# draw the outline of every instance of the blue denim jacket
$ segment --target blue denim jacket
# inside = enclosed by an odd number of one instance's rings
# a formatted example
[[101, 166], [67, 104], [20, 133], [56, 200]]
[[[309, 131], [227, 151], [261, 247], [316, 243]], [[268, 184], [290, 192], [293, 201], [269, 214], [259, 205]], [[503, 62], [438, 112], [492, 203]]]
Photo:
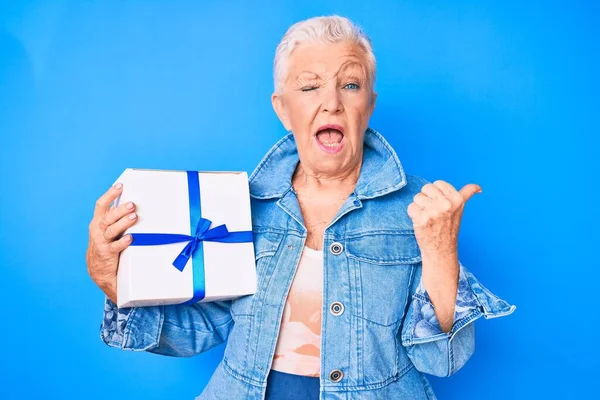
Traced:
[[[421, 283], [421, 256], [407, 208], [427, 181], [417, 176], [405, 173], [395, 152], [380, 134], [370, 128], [365, 132], [363, 164], [355, 190], [344, 203], [324, 233], [324, 262], [321, 353], [320, 400], [436, 399], [425, 373], [442, 377], [451, 376], [464, 365], [474, 352], [474, 321], [483, 315], [487, 319], [511, 314], [516, 308], [487, 290], [464, 265], [460, 262], [459, 284], [453, 328], [448, 334], [440, 329], [430, 298]], [[106, 297], [100, 335], [107, 345], [125, 350], [144, 351], [175, 357], [189, 357], [227, 341], [224, 356], [198, 400], [264, 399], [267, 378], [274, 353], [285, 302], [307, 235], [291, 177], [299, 160], [294, 139], [291, 132], [272, 147], [249, 177], [258, 286], [257, 293], [232, 300], [184, 305], [120, 308]], [[342, 312], [330, 308], [335, 301], [343, 304]]]

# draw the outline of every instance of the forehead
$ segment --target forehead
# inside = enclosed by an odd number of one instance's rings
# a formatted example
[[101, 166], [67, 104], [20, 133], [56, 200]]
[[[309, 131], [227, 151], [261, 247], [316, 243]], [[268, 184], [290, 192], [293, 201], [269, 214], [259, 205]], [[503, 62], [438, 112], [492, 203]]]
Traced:
[[337, 72], [342, 66], [351, 70], [360, 69], [366, 73], [366, 59], [364, 51], [358, 44], [350, 42], [341, 42], [339, 43], [309, 43], [301, 44], [295, 48], [288, 60], [288, 67], [289, 77], [294, 77], [299, 73], [308, 71], [320, 74], [331, 74]]

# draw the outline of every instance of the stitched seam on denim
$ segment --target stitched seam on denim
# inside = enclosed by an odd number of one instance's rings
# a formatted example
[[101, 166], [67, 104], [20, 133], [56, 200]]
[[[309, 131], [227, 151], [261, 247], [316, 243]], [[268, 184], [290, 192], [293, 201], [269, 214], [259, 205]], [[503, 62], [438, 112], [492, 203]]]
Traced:
[[[276, 340], [277, 340], [279, 335], [272, 335], [272, 338], [270, 344], [269, 349], [273, 349], [276, 344]], [[283, 306], [287, 298], [287, 296], [282, 296], [282, 298], [280, 301], [278, 308], [279, 310]], [[292, 274], [291, 278], [287, 281], [288, 291], [289, 291], [291, 285], [295, 274]], [[298, 267], [298, 265], [300, 261], [301, 252], [298, 252], [298, 254], [296, 258], [296, 270]], [[281, 328], [281, 324], [282, 323], [278, 322], [280, 324], [279, 331]], [[262, 322], [262, 318], [260, 318], [261, 323]], [[254, 359], [255, 359], [256, 362], [256, 356]], [[259, 341], [258, 339], [257, 342]], [[253, 368], [254, 370], [254, 365]]]
[[[345, 268], [347, 273], [348, 293], [348, 305], [352, 307], [353, 298], [352, 287], [352, 276], [349, 263], [346, 258], [337, 258], [339, 263], [343, 263], [340, 269]], [[352, 339], [352, 332], [347, 337], [348, 349], [347, 353], [349, 356], [349, 363], [347, 375], [350, 376], [358, 371], [351, 368], [351, 361], [353, 357]], [[347, 219], [341, 221], [339, 225], [345, 234], [347, 229], [348, 221]], [[352, 313], [348, 312], [348, 310], [344, 310], [345, 316], [342, 318], [349, 318], [350, 327], [352, 325]]]
[[[248, 349], [248, 345], [249, 339], [251, 335], [252, 324], [249, 324], [247, 330], [245, 330], [246, 337], [246, 341], [243, 349], [241, 349], [243, 357], [241, 364], [246, 368], [248, 364], [247, 360], [249, 352]], [[227, 350], [224, 354], [222, 359], [224, 366], [235, 372], [233, 367], [229, 366], [229, 353]], [[236, 376], [237, 375], [243, 376], [242, 375], [236, 372]]]
[[[246, 311], [245, 313], [239, 312], [239, 313], [235, 311], [235, 307], [233, 307], [233, 302], [232, 304], [231, 313], [237, 317], [249, 317], [253, 316], [254, 307], [255, 305], [256, 299], [253, 297], [252, 299], [246, 300], [251, 302], [250, 307], [250, 311]], [[255, 296], [257, 294], [252, 294], [254, 295], [245, 295], [241, 297], [251, 296]]]
[[448, 369], [447, 374], [448, 376], [452, 375], [455, 371], [454, 370], [454, 360], [453, 349], [453, 345], [451, 340], [447, 340], [446, 344], [448, 351]]
[[384, 140], [382, 135], [377, 131], [369, 127], [366, 129], [370, 130], [383, 146], [387, 149], [391, 156], [397, 168], [400, 172], [403, 177], [402, 181], [404, 181], [404, 177], [405, 175], [403, 172], [402, 174], [403, 168], [399, 159], [394, 149]]
[[486, 319], [490, 319], [500, 317], [509, 315], [513, 313], [517, 308], [517, 306], [515, 305], [510, 305], [510, 308], [506, 311], [497, 312], [495, 313], [483, 314]]
[[269, 227], [253, 225], [252, 229], [253, 233], [271, 233], [284, 235], [284, 234], [288, 233], [286, 230], [282, 229]]
[[[425, 393], [426, 393], [427, 397], [428, 400], [435, 400], [437, 399], [434, 392], [432, 387], [424, 373], [418, 371], [420, 379], [423, 384]], [[433, 397], [430, 396], [431, 393]]]
[[257, 261], [262, 258], [275, 255], [276, 254], [276, 250], [267, 250], [265, 251], [259, 252], [255, 254], [255, 261]]
[[254, 332], [254, 323], [249, 323], [248, 327], [245, 331], [246, 336], [246, 340], [244, 345], [243, 352], [242, 365], [246, 366], [249, 365], [249, 359], [248, 359], [250, 354], [254, 354], [257, 352], [250, 352], [249, 350], [249, 346], [250, 340]]
[[[354, 315], [358, 317], [376, 325], [381, 326], [388, 327], [400, 323], [399, 330], [402, 326], [402, 322], [405, 318], [406, 314], [406, 307], [408, 303], [408, 300], [406, 300], [404, 308], [403, 306], [404, 311], [400, 317], [396, 320], [388, 324], [384, 324], [380, 322], [375, 321], [365, 316], [364, 309], [362, 286], [362, 282], [359, 287], [361, 288], [360, 298], [361, 300], [361, 313], [353, 312]], [[416, 266], [413, 266], [409, 279], [408, 288], [410, 289], [412, 282], [411, 280]], [[358, 263], [356, 264], [358, 271], [362, 272]], [[411, 296], [407, 295], [407, 299]], [[361, 283], [362, 281], [362, 274], [361, 276]]]
[[361, 319], [379, 326], [388, 327], [397, 323], [404, 317], [400, 317], [399, 319], [388, 324], [384, 324], [373, 320], [365, 316], [364, 301], [364, 295], [362, 281], [362, 270], [359, 263], [355, 264], [357, 270], [357, 274], [360, 274], [360, 313], [356, 312], [353, 312], [354, 315]]
[[[401, 323], [399, 328], [401, 333], [401, 344], [405, 347], [405, 336], [409, 343], [407, 344], [411, 344], [410, 342], [412, 338], [412, 332], [414, 328], [414, 312], [411, 313], [407, 322], [406, 318], [409, 313], [413, 297], [417, 290], [415, 289], [414, 293], [412, 289], [416, 281], [417, 272], [417, 268], [415, 265], [411, 272], [409, 280], [409, 289], [407, 294], [406, 301], [404, 308], [403, 319]], [[404, 324], [408, 324], [407, 335], [402, 334]], [[411, 296], [411, 291], [413, 293]]]
[[[496, 314], [487, 310], [486, 305], [479, 298], [479, 294], [474, 289], [465, 271], [465, 278], [470, 289], [477, 303], [478, 303], [482, 313], [486, 319], [497, 317], [510, 314], [515, 309], [504, 311], [508, 314], [497, 315], [493, 315]], [[490, 297], [497, 297], [486, 288], [481, 284], [479, 284], [480, 289], [486, 294]], [[466, 269], [466, 267], [462, 266]]]
[[[414, 331], [416, 327], [415, 322], [415, 313], [414, 311], [410, 313], [409, 323], [409, 327], [406, 335], [402, 335], [402, 342], [403, 346], [408, 346], [413, 345]], [[409, 304], [409, 310], [411, 306], [412, 301], [410, 301]], [[414, 297], [414, 293], [413, 296], [411, 297]]]
[[[329, 301], [325, 297], [328, 292], [328, 285], [329, 281], [326, 274], [327, 268], [325, 268], [327, 261], [329, 257], [329, 253], [325, 252], [323, 254], [323, 259], [324, 281], [322, 291], [322, 300], [326, 305], [325, 301]], [[322, 372], [327, 360], [324, 356], [328, 353], [327, 352], [321, 351], [320, 353]], [[326, 349], [327, 343], [327, 334], [323, 334], [321, 334], [321, 342], [322, 349]], [[322, 317], [322, 327], [327, 322], [328, 314], [326, 313]], [[328, 386], [324, 381], [320, 381], [322, 387]], [[323, 230], [327, 233], [327, 227]], [[327, 332], [324, 330], [322, 330], [323, 333]], [[322, 244], [325, 246], [325, 243]]]
[[399, 346], [398, 340], [399, 342], [398, 335], [398, 331], [399, 330], [401, 325], [401, 320], [399, 324], [398, 323], [398, 329], [397, 328], [394, 333], [394, 349], [395, 357], [394, 370], [394, 375], [398, 375], [399, 361]]
[[[260, 234], [266, 234], [271, 233], [278, 236], [276, 240], [271, 240], [271, 238], [264, 238], [262, 242], [268, 242], [270, 246], [267, 250], [261, 251], [255, 245], [255, 254], [256, 260], [264, 256], [275, 255], [280, 246], [282, 241], [282, 237], [286, 234], [283, 230], [282, 232], [254, 232]], [[257, 237], [257, 245], [259, 244], [258, 235]]]
[[401, 372], [384, 380], [377, 382], [361, 385], [351, 385], [353, 386], [346, 385], [346, 386], [330, 384], [323, 384], [322, 387], [324, 388], [335, 389], [337, 390], [327, 390], [327, 392], [361, 391], [366, 390], [372, 390], [379, 389], [388, 385], [391, 383], [397, 381], [411, 369], [415, 367], [412, 363], [408, 363]]
[[[473, 290], [472, 286], [467, 276], [467, 282], [472, 291], [474, 296], [476, 300], [481, 306], [482, 311], [486, 319], [498, 317], [511, 314], [517, 307], [509, 304], [504, 301], [508, 306], [508, 309], [499, 309], [503, 311], [490, 311], [486, 308], [487, 302], [484, 304], [479, 298], [479, 293]], [[483, 293], [489, 297], [494, 298], [494, 297], [499, 298], [482, 284], [479, 281], [478, 285]], [[494, 304], [494, 309], [496, 309], [496, 304]]]
[[231, 318], [225, 319], [225, 322], [216, 324], [211, 322], [213, 321], [209, 319], [214, 327], [215, 329], [210, 330], [206, 330], [199, 327], [194, 326], [190, 328], [183, 327], [176, 324], [167, 320], [166, 319], [163, 323], [163, 327], [165, 323], [166, 324], [179, 329], [190, 332], [215, 333], [217, 329], [230, 323], [233, 320]]
[[430, 305], [433, 307], [433, 303], [423, 294], [416, 292], [415, 292], [412, 297], [417, 300]]
[[[400, 346], [403, 346], [403, 338], [402, 331], [403, 327], [406, 322], [406, 317], [410, 306], [411, 298], [410, 292], [415, 280], [417, 268], [416, 266], [413, 266], [409, 277], [407, 294], [405, 299], [405, 303], [403, 307], [403, 313], [402, 318], [399, 325], [396, 336], [396, 340], [400, 342], [397, 351], [397, 362], [399, 366], [399, 350]], [[412, 313], [409, 321], [412, 321]], [[409, 330], [413, 328], [410, 325]]]
[[[277, 246], [277, 248], [273, 254], [272, 258], [273, 257], [275, 258], [275, 262], [278, 262], [281, 258], [281, 254], [282, 250], [285, 246], [282, 247], [281, 244], [285, 242], [288, 238], [288, 236], [284, 235], [279, 242]], [[268, 279], [265, 284], [265, 293], [269, 286], [272, 278], [273, 274], [269, 274]], [[264, 298], [259, 297], [258, 300], [261, 300], [262, 303], [265, 304]], [[253, 312], [254, 310], [254, 305], [253, 303], [252, 310]], [[268, 266], [269, 265], [265, 265], [265, 271]], [[279, 253], [279, 256], [276, 255]]]
[[[365, 346], [364, 341], [363, 326], [364, 322], [353, 313], [351, 313], [353, 319], [356, 325], [357, 354], [358, 368], [358, 378], [362, 378], [362, 383], [364, 383], [364, 353], [362, 350]], [[359, 273], [360, 275], [360, 270], [358, 269], [356, 264], [351, 265], [352, 260], [348, 262], [349, 268], [353, 268], [354, 274], [354, 280], [355, 296], [353, 309], [360, 309], [360, 313], [362, 313], [362, 293], [357, 293], [356, 288], [362, 288]]]
[[396, 235], [400, 235], [413, 236], [415, 235], [414, 230], [404, 230], [400, 229], [396, 230], [392, 229], [379, 229], [375, 230], [352, 231], [344, 236], [348, 240], [358, 238], [362, 238], [366, 236], [389, 235], [389, 234]]
[[479, 318], [484, 315], [479, 309], [475, 309], [466, 316], [455, 322], [454, 326], [451, 332], [449, 340], [452, 340], [457, 333], [464, 327], [473, 322]]
[[411, 320], [409, 334], [409, 343], [412, 344], [413, 344], [413, 338], [415, 337], [416, 323], [416, 318], [414, 310], [414, 306], [413, 308], [413, 312], [411, 314]]
[[155, 343], [155, 347], [158, 347], [160, 344], [160, 340], [162, 333], [163, 327], [166, 320], [166, 318], [165, 305], [160, 305], [158, 310], [159, 314], [158, 325], [156, 329]]
[[346, 251], [347, 257], [356, 259], [367, 263], [385, 266], [401, 265], [405, 265], [417, 263], [421, 262], [421, 256], [417, 256], [410, 258], [392, 259], [388, 259], [384, 260], [384, 259], [367, 258], [353, 254], [347, 249]]
[[278, 201], [277, 204], [279, 207], [285, 211], [289, 218], [293, 219], [295, 221], [301, 226], [305, 228], [302, 221], [300, 221], [297, 219], [296, 218], [291, 210], [285, 206], [282, 202]]
[[471, 322], [477, 319], [483, 315], [479, 309], [474, 309], [471, 313], [464, 317], [454, 323], [452, 331], [448, 333], [441, 333], [433, 335], [428, 337], [420, 338], [415, 338], [414, 335], [410, 338], [410, 344], [420, 344], [429, 343], [445, 339], [452, 340], [458, 331]]
[[252, 386], [264, 387], [264, 384], [251, 378], [246, 376], [239, 373], [231, 367], [225, 359], [223, 359], [223, 362], [224, 370], [235, 378], [249, 384], [254, 385]]
[[[290, 140], [294, 136], [291, 134], [287, 134], [277, 142], [268, 152], [263, 158], [260, 163], [253, 172], [248, 179], [249, 183], [252, 183], [256, 178], [259, 173], [264, 167], [267, 162], [271, 161], [270, 159], [273, 153], [282, 147], [284, 143]], [[264, 193], [260, 195], [255, 195], [252, 197], [261, 198], [265, 198], [272, 197], [278, 193]]]
[[402, 319], [402, 317], [395, 321], [388, 324], [382, 324], [384, 323], [374, 321], [363, 315], [361, 318], [368, 322], [378, 326], [387, 327], [393, 326], [394, 325], [398, 325], [399, 323]]
[[135, 306], [128, 315], [126, 319], [125, 327], [124, 328], [124, 332], [123, 343], [121, 344], [121, 348], [123, 349], [127, 348], [131, 348], [134, 346], [126, 346], [129, 341], [130, 334], [131, 330], [131, 326], [130, 325], [132, 320], [137, 313], [138, 310]]
[[[404, 172], [400, 162], [394, 150], [384, 141], [383, 137], [380, 133], [369, 127], [366, 129], [371, 132], [373, 135], [388, 152], [396, 167], [399, 172], [400, 178], [400, 182], [394, 186], [379, 190], [374, 192], [368, 193], [366, 189], [368, 189], [368, 185], [364, 188], [366, 193], [363, 194], [362, 198], [371, 198], [377, 196], [381, 193], [387, 193], [392, 192], [401, 188], [406, 184], [407, 180]], [[389, 158], [388, 158], [383, 165], [389, 162]]]
[[[332, 221], [326, 226], [325, 230], [326, 232], [329, 228], [334, 226], [338, 221], [351, 212], [357, 209], [362, 208], [362, 203], [359, 207], [353, 203], [351, 203], [353, 204], [347, 207], [340, 213], [335, 215]], [[349, 199], [349, 198], [345, 200], [344, 205]]]

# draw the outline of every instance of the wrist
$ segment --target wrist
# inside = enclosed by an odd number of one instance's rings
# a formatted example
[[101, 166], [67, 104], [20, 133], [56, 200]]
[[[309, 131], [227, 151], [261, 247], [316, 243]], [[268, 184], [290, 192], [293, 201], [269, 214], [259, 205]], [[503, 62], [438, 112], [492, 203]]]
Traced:
[[421, 251], [421, 258], [424, 262], [433, 263], [444, 263], [446, 264], [450, 262], [454, 262], [458, 263], [458, 254], [456, 250], [447, 250], [437, 249], [430, 251]]
[[444, 295], [451, 293], [456, 293], [458, 281], [460, 265], [458, 259], [455, 255], [439, 255], [435, 256], [425, 256], [422, 260], [422, 280], [426, 290], [431, 294], [435, 292]]
[[105, 294], [111, 301], [117, 304], [117, 281], [116, 276], [112, 277], [100, 277], [93, 279], [96, 284]]

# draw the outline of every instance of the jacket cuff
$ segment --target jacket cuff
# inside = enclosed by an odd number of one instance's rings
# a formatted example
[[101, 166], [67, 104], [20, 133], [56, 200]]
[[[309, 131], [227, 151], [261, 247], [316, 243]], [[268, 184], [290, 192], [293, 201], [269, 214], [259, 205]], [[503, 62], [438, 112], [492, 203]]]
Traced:
[[162, 306], [156, 306], [140, 308], [141, 307], [128, 307], [120, 308], [105, 295], [103, 319], [100, 328], [100, 336], [104, 343], [112, 347], [119, 348], [124, 350], [143, 351], [157, 346], [159, 341], [163, 320]]
[[459, 278], [453, 325], [450, 332], [444, 332], [440, 326], [431, 300], [421, 281], [412, 297], [408, 313], [408, 325], [404, 330], [402, 337], [403, 344], [406, 346], [414, 344], [425, 343], [448, 338], [452, 339], [458, 331], [482, 316], [488, 319], [511, 314], [517, 308], [492, 293], [479, 282], [475, 277], [460, 261]]

